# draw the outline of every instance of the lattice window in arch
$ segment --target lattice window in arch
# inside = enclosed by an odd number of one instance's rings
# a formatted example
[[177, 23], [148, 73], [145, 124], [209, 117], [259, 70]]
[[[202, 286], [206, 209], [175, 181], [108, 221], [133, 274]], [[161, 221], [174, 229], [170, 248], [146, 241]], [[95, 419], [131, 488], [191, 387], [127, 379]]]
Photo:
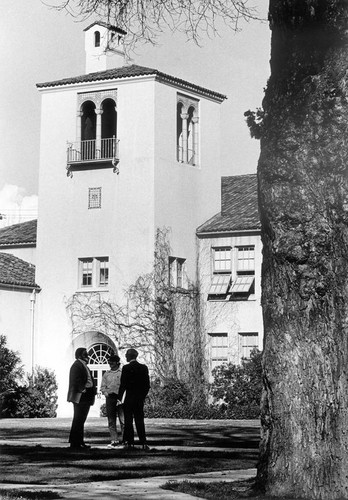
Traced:
[[108, 359], [110, 355], [114, 354], [114, 350], [109, 346], [106, 344], [95, 344], [90, 348], [88, 352], [89, 358], [89, 365], [104, 365], [108, 363]]

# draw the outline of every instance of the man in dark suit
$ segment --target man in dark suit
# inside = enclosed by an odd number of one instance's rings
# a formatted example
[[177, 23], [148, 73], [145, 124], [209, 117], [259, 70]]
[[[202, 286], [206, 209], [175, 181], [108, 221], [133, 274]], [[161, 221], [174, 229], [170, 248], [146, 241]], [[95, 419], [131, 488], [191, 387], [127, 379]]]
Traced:
[[127, 350], [126, 357], [128, 364], [123, 366], [122, 371], [119, 392], [119, 398], [121, 401], [125, 392], [124, 405], [124, 416], [125, 420], [124, 433], [124, 441], [126, 447], [131, 448], [134, 446], [134, 440], [133, 417], [134, 419], [139, 440], [144, 450], [148, 449], [146, 442], [146, 437], [144, 421], [144, 402], [150, 388], [149, 374], [147, 366], [137, 361], [138, 352], [132, 348]]
[[67, 400], [73, 403], [74, 409], [74, 414], [69, 437], [70, 447], [73, 449], [82, 449], [91, 448], [84, 441], [84, 425], [88, 415], [90, 408], [94, 403], [96, 391], [96, 385], [93, 377], [87, 365], [89, 357], [86, 348], [78, 348], [75, 352], [75, 361], [70, 368], [69, 383], [69, 387]]

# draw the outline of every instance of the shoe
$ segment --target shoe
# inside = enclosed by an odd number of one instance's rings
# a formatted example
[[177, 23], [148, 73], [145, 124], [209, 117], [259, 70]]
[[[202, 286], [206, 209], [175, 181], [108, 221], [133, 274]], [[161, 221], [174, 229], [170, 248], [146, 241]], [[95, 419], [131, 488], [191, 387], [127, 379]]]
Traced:
[[150, 449], [148, 445], [147, 444], [143, 444], [142, 446], [142, 450], [147, 451], [151, 450]]
[[114, 449], [118, 447], [119, 445], [119, 443], [115, 442], [111, 442], [108, 446], [107, 444], [107, 448], [110, 449]]

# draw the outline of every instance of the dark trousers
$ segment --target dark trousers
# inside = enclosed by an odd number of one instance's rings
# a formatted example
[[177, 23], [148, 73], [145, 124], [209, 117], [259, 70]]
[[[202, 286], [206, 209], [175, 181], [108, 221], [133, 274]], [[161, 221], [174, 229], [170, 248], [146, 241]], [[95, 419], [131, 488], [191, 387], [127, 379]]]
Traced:
[[84, 443], [84, 425], [88, 415], [90, 408], [90, 402], [81, 402], [79, 403], [73, 403], [74, 411], [73, 419], [70, 432], [69, 441], [72, 446], [78, 446]]
[[125, 427], [124, 428], [124, 441], [128, 444], [134, 444], [134, 438], [133, 417], [134, 419], [136, 428], [140, 444], [146, 444], [146, 438], [144, 420], [144, 400], [135, 399], [126, 397], [123, 408], [124, 410]]

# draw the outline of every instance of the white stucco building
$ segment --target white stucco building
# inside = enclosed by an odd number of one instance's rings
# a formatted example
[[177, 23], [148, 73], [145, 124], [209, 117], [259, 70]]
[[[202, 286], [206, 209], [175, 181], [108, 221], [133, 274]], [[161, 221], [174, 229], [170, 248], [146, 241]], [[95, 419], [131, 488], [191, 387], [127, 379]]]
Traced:
[[195, 230], [200, 223], [218, 211], [220, 206], [220, 108], [225, 96], [150, 68], [134, 65], [125, 65], [122, 52], [122, 31], [95, 22], [85, 30], [86, 44], [86, 70], [92, 73], [37, 85], [42, 97], [39, 187], [39, 207], [36, 279], [42, 289], [39, 300], [36, 340], [36, 360], [39, 365], [49, 365], [56, 371], [59, 383], [59, 414], [66, 412], [65, 404], [68, 373], [75, 348], [83, 345], [95, 354], [93, 367], [98, 381], [107, 366], [105, 352], [118, 346], [102, 331], [86, 331], [77, 336], [72, 335], [70, 322], [65, 309], [66, 299], [77, 293], [98, 292], [111, 295], [117, 302], [122, 301], [124, 291], [139, 275], [152, 269], [156, 228], [170, 228], [170, 244], [178, 272], [187, 275], [191, 281], [196, 282], [196, 249]]
[[[108, 368], [107, 355], [119, 347], [103, 326], [93, 327], [93, 322], [82, 323], [78, 331], [74, 330], [65, 305], [72, 296], [92, 297], [95, 292], [118, 303], [124, 302], [124, 291], [139, 276], [153, 269], [156, 228], [169, 228], [171, 253], [167, 269], [173, 286], [183, 288], [188, 281], [199, 286], [204, 302], [208, 373], [218, 364], [231, 361], [237, 363], [255, 346], [262, 348], [262, 319], [260, 302], [261, 254], [260, 225], [257, 208], [256, 175], [220, 178], [220, 108], [226, 96], [151, 68], [125, 63], [122, 43], [124, 32], [102, 23], [94, 23], [85, 29], [86, 74], [36, 85], [42, 97], [39, 187], [39, 212], [36, 244], [36, 221], [5, 228], [14, 237], [8, 246], [0, 231], [0, 251], [7, 252], [0, 260], [0, 307], [7, 306], [6, 316], [0, 315], [0, 323], [9, 339], [9, 347], [19, 351], [27, 367], [38, 365], [55, 371], [58, 383], [58, 416], [71, 416], [72, 408], [66, 401], [69, 369], [77, 347], [86, 346], [90, 355], [90, 366], [100, 386], [102, 372]], [[29, 280], [20, 282], [21, 293], [11, 305], [7, 281], [18, 280], [18, 274], [8, 277], [5, 272], [6, 261], [23, 258], [20, 268]], [[25, 308], [20, 329], [10, 325], [11, 313], [20, 317], [19, 311]], [[90, 415], [98, 415], [102, 399], [98, 399]], [[2, 293], [2, 273], [6, 294]]]

